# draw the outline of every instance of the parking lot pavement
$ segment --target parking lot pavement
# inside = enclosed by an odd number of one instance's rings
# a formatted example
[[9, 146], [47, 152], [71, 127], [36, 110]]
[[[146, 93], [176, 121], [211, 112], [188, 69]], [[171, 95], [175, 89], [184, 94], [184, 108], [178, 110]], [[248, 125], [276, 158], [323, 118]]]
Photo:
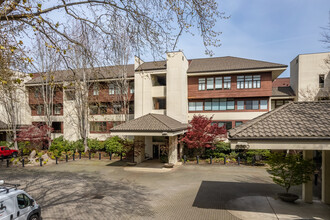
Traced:
[[[109, 161], [83, 160], [41, 167], [10, 168], [0, 169], [0, 179], [4, 179], [9, 182], [20, 183], [25, 190], [34, 197], [41, 206], [43, 219], [175, 219], [240, 219], [235, 213], [230, 211], [230, 201], [249, 196], [262, 196], [275, 197], [276, 193], [283, 190], [272, 182], [264, 168], [258, 167], [203, 165], [194, 165], [180, 166], [168, 172], [144, 172], [115, 165]], [[300, 194], [300, 188], [296, 187], [291, 191]]]

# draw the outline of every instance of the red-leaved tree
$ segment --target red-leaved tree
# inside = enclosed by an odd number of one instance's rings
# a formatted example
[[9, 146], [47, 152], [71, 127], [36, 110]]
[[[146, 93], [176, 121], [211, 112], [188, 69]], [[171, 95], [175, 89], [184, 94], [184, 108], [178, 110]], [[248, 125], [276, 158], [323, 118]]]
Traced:
[[199, 149], [206, 148], [210, 148], [213, 146], [214, 142], [220, 139], [221, 138], [226, 137], [227, 133], [225, 126], [220, 127], [219, 128], [217, 124], [212, 125], [212, 118], [213, 117], [209, 118], [205, 116], [199, 115], [197, 117], [195, 114], [193, 118], [189, 123], [188, 131], [184, 134], [186, 135], [179, 141], [186, 143], [188, 148], [195, 148]]
[[19, 142], [29, 142], [29, 145], [32, 147], [37, 147], [42, 146], [42, 145], [50, 140], [49, 136], [47, 135], [50, 130], [51, 133], [52, 129], [52, 128], [46, 125], [41, 124], [41, 125], [38, 126], [32, 125], [24, 128], [18, 133], [17, 138], [16, 140]]

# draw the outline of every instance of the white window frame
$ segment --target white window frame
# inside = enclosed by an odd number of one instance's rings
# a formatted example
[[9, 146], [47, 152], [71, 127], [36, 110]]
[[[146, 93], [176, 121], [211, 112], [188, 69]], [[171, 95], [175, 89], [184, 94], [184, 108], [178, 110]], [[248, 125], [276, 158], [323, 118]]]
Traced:
[[93, 88], [93, 94], [94, 96], [98, 96], [99, 94], [99, 87], [96, 85], [94, 85]]
[[246, 108], [244, 107], [245, 105], [244, 106], [245, 103], [245, 102], [240, 100], [238, 101], [237, 102], [237, 110], [243, 110]]
[[224, 77], [224, 87], [223, 85], [224, 89], [231, 89], [231, 77], [230, 76], [228, 77]]
[[112, 83], [110, 83], [109, 86], [109, 95], [114, 95], [115, 93], [115, 85]]
[[205, 78], [199, 78], [198, 81], [198, 90], [202, 91], [205, 90], [205, 85], [206, 81]]
[[268, 108], [268, 100], [260, 100], [260, 110], [267, 110]]
[[215, 89], [222, 89], [222, 80], [223, 82], [222, 77], [216, 77], [215, 80]]
[[209, 79], [208, 77], [206, 82], [207, 84], [206, 85], [206, 89], [209, 90], [213, 90], [214, 88], [214, 78], [213, 77], [209, 77]]

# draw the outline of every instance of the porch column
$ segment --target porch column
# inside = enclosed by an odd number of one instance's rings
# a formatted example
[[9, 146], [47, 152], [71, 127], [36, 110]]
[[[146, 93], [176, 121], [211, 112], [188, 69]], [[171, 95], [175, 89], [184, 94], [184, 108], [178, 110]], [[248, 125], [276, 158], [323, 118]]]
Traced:
[[[313, 182], [312, 180], [308, 182], [303, 184], [302, 187], [302, 198], [304, 202], [308, 203], [312, 203], [313, 201]], [[311, 150], [304, 150], [303, 153], [303, 158], [306, 160], [312, 160], [313, 158], [313, 151]]]
[[176, 136], [170, 136], [169, 139], [169, 148], [168, 157], [169, 163], [171, 163], [175, 164], [177, 161], [177, 151], [178, 137]]
[[323, 150], [322, 153], [322, 201], [323, 203], [330, 204], [330, 150]]
[[139, 163], [143, 162], [145, 154], [145, 137], [143, 136], [135, 136], [134, 139], [134, 162]]

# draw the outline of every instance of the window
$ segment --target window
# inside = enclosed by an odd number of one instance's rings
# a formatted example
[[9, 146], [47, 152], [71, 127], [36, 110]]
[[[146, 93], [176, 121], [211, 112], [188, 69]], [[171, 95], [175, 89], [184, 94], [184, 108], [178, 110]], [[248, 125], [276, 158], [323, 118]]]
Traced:
[[242, 124], [244, 123], [241, 121], [236, 121], [235, 123], [235, 127], [237, 127], [241, 125]]
[[99, 95], [99, 90], [98, 85], [94, 85], [93, 88], [93, 95], [95, 96]]
[[203, 111], [203, 102], [189, 102], [189, 111]]
[[30, 206], [30, 199], [27, 195], [23, 194], [19, 194], [18, 196], [17, 194], [17, 201], [19, 209], [24, 209]]
[[246, 110], [252, 110], [252, 101], [251, 100], [248, 100], [245, 102]]
[[205, 108], [204, 106], [205, 110], [206, 111], [212, 110], [212, 100], [211, 99], [207, 99], [206, 101], [205, 99]]
[[324, 83], [325, 75], [323, 74], [321, 75], [319, 75], [319, 88], [324, 88]]
[[259, 75], [256, 75], [252, 76], [237, 76], [237, 89], [241, 89], [260, 88], [261, 84], [261, 76]]
[[234, 99], [227, 99], [227, 110], [234, 110], [235, 108], [235, 103]]
[[93, 132], [107, 132], [107, 123], [105, 122], [90, 122], [90, 131]]
[[218, 127], [221, 127], [225, 125], [226, 130], [228, 130], [232, 128], [232, 122], [218, 122]]
[[213, 77], [211, 78], [207, 78], [207, 90], [213, 90], [214, 88], [214, 78]]
[[129, 105], [129, 114], [134, 114], [134, 102], [130, 102]]
[[260, 109], [265, 110], [269, 109], [268, 108], [268, 100], [260, 100]]
[[41, 105], [38, 105], [37, 108], [37, 115], [42, 115], [43, 113], [43, 107], [45, 106]]
[[61, 108], [62, 110], [61, 105], [55, 105], [54, 109], [54, 113], [57, 115], [60, 115], [61, 113]]
[[271, 105], [272, 110], [281, 106], [290, 102], [290, 101], [294, 101], [290, 99], [286, 99], [284, 100], [272, 100]]
[[253, 78], [253, 88], [260, 88], [261, 84], [261, 80], [260, 75], [254, 75]]
[[131, 95], [132, 94], [134, 94], [134, 82], [130, 82], [129, 85]]
[[212, 110], [219, 110], [219, 99], [212, 99]]
[[205, 90], [205, 78], [199, 78], [198, 82], [199, 84], [198, 90]]
[[101, 103], [99, 107], [99, 110], [100, 114], [106, 114], [107, 112], [107, 105], [103, 103]]
[[227, 108], [226, 99], [220, 99], [220, 106], [219, 110], [226, 110]]
[[244, 101], [237, 101], [237, 110], [244, 110]]
[[244, 87], [244, 76], [237, 76], [237, 89], [243, 89]]
[[166, 109], [166, 99], [164, 98], [154, 98], [154, 109], [159, 110]]
[[34, 96], [35, 98], [39, 98], [40, 94], [40, 88], [38, 87], [37, 86], [34, 90]]
[[230, 89], [231, 87], [231, 77], [224, 77], [224, 89]]
[[259, 109], [259, 101], [257, 100], [253, 100], [252, 103], [252, 109], [255, 110]]
[[61, 122], [52, 122], [52, 126], [53, 130], [52, 133], [62, 133], [62, 129]]
[[222, 89], [222, 77], [216, 77], [215, 80], [215, 89]]
[[95, 104], [91, 104], [90, 107], [90, 113], [91, 115], [95, 115], [98, 114], [98, 106]]
[[109, 85], [109, 95], [111, 95], [115, 94], [115, 85], [111, 83]]
[[252, 88], [252, 76], [245, 76], [245, 88]]
[[121, 112], [122, 107], [121, 106], [120, 104], [113, 104], [113, 113], [116, 114], [120, 114]]

